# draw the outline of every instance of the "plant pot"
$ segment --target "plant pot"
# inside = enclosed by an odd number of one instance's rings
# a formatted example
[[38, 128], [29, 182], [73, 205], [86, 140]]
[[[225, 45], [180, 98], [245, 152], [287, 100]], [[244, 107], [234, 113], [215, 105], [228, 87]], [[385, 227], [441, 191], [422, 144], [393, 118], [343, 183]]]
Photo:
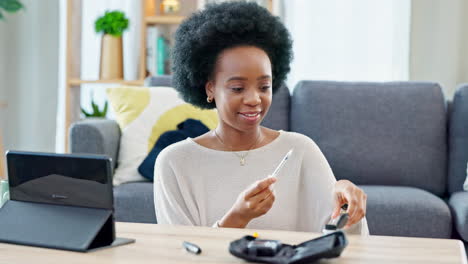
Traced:
[[115, 37], [105, 33], [102, 37], [101, 48], [100, 73], [100, 79], [106, 80], [113, 79], [123, 79], [123, 60], [122, 37]]

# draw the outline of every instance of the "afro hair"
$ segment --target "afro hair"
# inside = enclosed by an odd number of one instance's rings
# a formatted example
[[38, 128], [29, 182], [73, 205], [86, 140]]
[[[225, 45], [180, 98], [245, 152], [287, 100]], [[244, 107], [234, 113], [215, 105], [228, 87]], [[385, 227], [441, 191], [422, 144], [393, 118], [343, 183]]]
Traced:
[[213, 74], [218, 56], [224, 49], [245, 45], [258, 47], [264, 51], [270, 59], [272, 65], [273, 93], [282, 85], [290, 69], [290, 63], [292, 59], [292, 41], [288, 31], [278, 18], [274, 16], [266, 9], [253, 2], [236, 1], [207, 5], [205, 9], [194, 14], [182, 22], [175, 34], [175, 43], [172, 54], [173, 58], [173, 85], [179, 92], [185, 101], [203, 109], [211, 109], [215, 107], [214, 103], [207, 103], [206, 98], [205, 85]]

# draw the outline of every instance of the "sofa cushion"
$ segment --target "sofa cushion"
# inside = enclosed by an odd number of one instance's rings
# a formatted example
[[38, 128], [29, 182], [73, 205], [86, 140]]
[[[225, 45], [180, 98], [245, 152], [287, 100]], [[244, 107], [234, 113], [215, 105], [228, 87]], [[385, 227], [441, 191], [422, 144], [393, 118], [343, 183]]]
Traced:
[[273, 129], [277, 130], [281, 130], [290, 131], [290, 122], [289, 118], [290, 108], [290, 101], [291, 101], [289, 89], [283, 84], [276, 92], [273, 96], [272, 100], [272, 104], [269, 110], [262, 123], [263, 126]]
[[[374, 235], [409, 236], [418, 237], [450, 238], [452, 229], [451, 214], [447, 205], [439, 198], [423, 190], [409, 187], [375, 186], [362, 185], [361, 188], [368, 194], [367, 209], [367, 217], [370, 233]], [[114, 201], [116, 221], [127, 222], [152, 223], [157, 223], [154, 207], [153, 192], [153, 183], [147, 182], [140, 182], [136, 183], [126, 183], [114, 188]]]
[[149, 223], [156, 223], [156, 218], [154, 204], [153, 182], [136, 182], [134, 183], [129, 183], [123, 184], [114, 188], [114, 205], [116, 221], [126, 222]]
[[146, 179], [139, 174], [137, 169], [153, 147], [160, 135], [168, 131], [177, 129], [177, 125], [188, 118], [192, 118], [202, 121], [205, 125], [211, 129], [215, 128], [218, 123], [218, 116], [216, 110], [206, 110], [198, 108], [184, 102], [179, 96], [177, 91], [171, 87], [152, 87], [122, 86], [124, 87], [107, 88], [107, 95], [120, 127], [121, 131], [118, 159], [118, 164], [113, 179], [114, 185], [130, 182], [145, 181]]
[[369, 231], [371, 235], [381, 235], [402, 236], [419, 237], [442, 238], [450, 238], [452, 231], [452, 221], [450, 209], [444, 201], [438, 197], [426, 191], [412, 187], [372, 186], [362, 185], [361, 188], [365, 191], [368, 196], [367, 201], [367, 213], [366, 215], [369, 227]]
[[145, 159], [138, 168], [138, 172], [143, 176], [151, 181], [155, 180], [154, 179], [155, 162], [161, 151], [170, 145], [180, 141], [184, 140], [189, 137], [194, 138], [204, 134], [208, 132], [209, 130], [201, 121], [190, 118], [182, 122], [177, 125], [177, 130], [173, 130], [166, 132], [160, 136], [158, 140], [155, 144], [153, 148]]
[[451, 109], [449, 132], [450, 130], [449, 145], [450, 154], [449, 155], [450, 160], [449, 165], [449, 170], [448, 189], [450, 193], [461, 191], [463, 190], [463, 184], [466, 178], [468, 157], [468, 84], [464, 84], [458, 88], [454, 96], [454, 97]]
[[449, 202], [449, 205], [452, 212], [455, 226], [458, 233], [463, 240], [468, 241], [468, 192], [462, 191], [461, 192], [457, 192], [451, 195]]
[[348, 179], [357, 184], [419, 187], [440, 196], [446, 191], [447, 165], [447, 137], [446, 126], [447, 122], [445, 102], [440, 85], [433, 83], [407, 82], [399, 83], [344, 82], [302, 81], [295, 88], [291, 103], [291, 130], [307, 135], [315, 141], [329, 161], [337, 179]]

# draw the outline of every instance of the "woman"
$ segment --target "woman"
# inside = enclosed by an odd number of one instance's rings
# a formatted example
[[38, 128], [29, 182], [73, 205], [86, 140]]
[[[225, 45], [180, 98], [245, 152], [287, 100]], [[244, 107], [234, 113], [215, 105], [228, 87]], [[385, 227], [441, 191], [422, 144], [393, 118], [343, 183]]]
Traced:
[[[337, 181], [321, 151], [311, 139], [298, 133], [271, 130], [260, 125], [271, 105], [272, 95], [284, 81], [289, 70], [292, 57], [292, 41], [285, 27], [265, 9], [254, 3], [238, 2], [229, 2], [210, 6], [204, 10], [193, 15], [182, 23], [176, 33], [176, 41], [173, 54], [173, 85], [186, 101], [201, 108], [209, 109], [216, 108], [219, 116], [219, 124], [216, 129], [194, 139], [190, 138], [172, 145], [161, 152], [156, 161], [154, 191], [156, 215], [159, 223], [221, 227], [256, 228], [319, 232], [330, 219], [338, 216], [342, 205], [347, 203], [350, 216], [347, 227], [350, 232], [368, 234], [365, 218], [366, 196], [363, 191], [347, 180]], [[291, 148], [293, 152], [277, 177], [268, 177]]]

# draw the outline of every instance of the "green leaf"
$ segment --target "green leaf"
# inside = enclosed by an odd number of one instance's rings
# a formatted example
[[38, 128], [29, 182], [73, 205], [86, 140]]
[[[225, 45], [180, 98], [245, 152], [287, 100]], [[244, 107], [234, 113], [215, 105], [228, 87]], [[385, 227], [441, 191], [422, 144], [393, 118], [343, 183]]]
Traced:
[[17, 0], [0, 0], [0, 8], [2, 8], [6, 11], [10, 13], [12, 13], [16, 12], [22, 8], [23, 8], [23, 5]]
[[93, 114], [99, 113], [99, 108], [98, 107], [94, 102], [93, 100], [91, 103], [93, 111]]
[[95, 22], [95, 29], [96, 33], [100, 33], [109, 34], [115, 36], [121, 36], [123, 32], [127, 29], [129, 24], [128, 20], [123, 12], [119, 11], [106, 11], [104, 16], [98, 18]]
[[87, 112], [82, 108], [81, 107], [81, 112], [86, 116], [84, 117], [89, 117], [92, 115]]
[[106, 117], [108, 109], [108, 102], [106, 101], [104, 106], [103, 113], [103, 117]]
[[84, 109], [81, 109], [81, 112], [87, 117], [100, 117], [105, 118], [107, 113], [108, 106], [108, 102], [106, 100], [104, 107], [102, 111], [100, 110], [98, 105], [95, 102], [93, 98], [93, 92], [90, 93], [91, 103], [91, 109], [93, 110], [88, 113], [89, 112], [84, 111]]

